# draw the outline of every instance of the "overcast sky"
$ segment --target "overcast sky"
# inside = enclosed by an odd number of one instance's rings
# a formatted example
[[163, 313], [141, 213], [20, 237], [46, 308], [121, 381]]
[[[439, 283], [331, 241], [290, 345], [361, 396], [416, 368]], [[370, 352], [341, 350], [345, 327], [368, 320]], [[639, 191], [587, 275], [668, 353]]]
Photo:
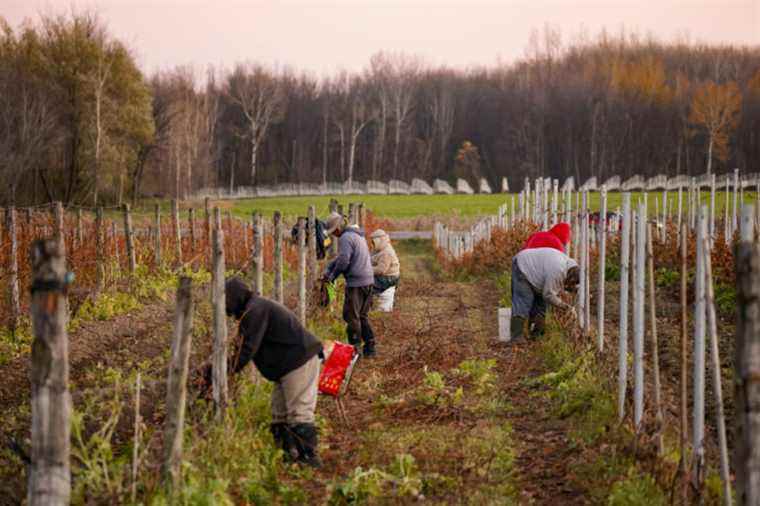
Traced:
[[508, 62], [523, 55], [532, 30], [548, 24], [560, 28], [565, 42], [583, 30], [593, 35], [603, 27], [618, 33], [622, 27], [643, 34], [651, 33], [666, 41], [685, 34], [695, 41], [760, 44], [760, 0], [359, 0], [91, 0], [86, 2], [63, 0], [0, 0], [0, 14], [16, 27], [25, 18], [37, 19], [39, 12], [59, 12], [72, 6], [96, 8], [112, 32], [131, 46], [145, 71], [182, 64], [231, 66], [236, 61], [251, 60], [308, 70], [320, 75], [342, 69], [357, 70], [365, 65], [372, 54], [380, 50], [402, 51], [419, 55], [431, 63], [461, 67], [473, 64], [491, 64], [499, 60]]

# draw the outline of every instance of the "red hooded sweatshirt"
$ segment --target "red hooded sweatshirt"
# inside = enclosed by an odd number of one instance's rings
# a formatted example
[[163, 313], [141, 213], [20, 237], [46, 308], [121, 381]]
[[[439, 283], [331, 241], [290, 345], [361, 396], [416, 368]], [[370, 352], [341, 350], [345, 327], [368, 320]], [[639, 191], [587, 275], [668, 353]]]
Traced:
[[564, 253], [565, 251], [564, 245], [570, 242], [571, 230], [569, 223], [559, 223], [547, 231], [536, 232], [529, 237], [523, 249], [528, 249], [548, 247], [556, 249]]

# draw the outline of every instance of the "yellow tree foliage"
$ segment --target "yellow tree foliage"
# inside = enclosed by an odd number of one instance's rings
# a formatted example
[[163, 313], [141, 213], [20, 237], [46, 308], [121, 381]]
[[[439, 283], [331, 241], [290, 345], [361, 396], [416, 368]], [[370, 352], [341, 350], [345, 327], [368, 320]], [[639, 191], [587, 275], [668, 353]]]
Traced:
[[661, 105], [665, 105], [671, 102], [673, 98], [673, 92], [667, 84], [665, 67], [662, 61], [652, 57], [648, 57], [638, 62], [615, 62], [612, 66], [612, 71], [610, 85], [612, 89], [628, 97]]
[[696, 87], [692, 101], [689, 121], [696, 126], [704, 129], [708, 136], [708, 151], [707, 172], [711, 172], [713, 155], [723, 162], [728, 158], [728, 146], [731, 135], [738, 125], [742, 100], [742, 96], [738, 86], [735, 82], [728, 82], [724, 84], [718, 84], [709, 80]]

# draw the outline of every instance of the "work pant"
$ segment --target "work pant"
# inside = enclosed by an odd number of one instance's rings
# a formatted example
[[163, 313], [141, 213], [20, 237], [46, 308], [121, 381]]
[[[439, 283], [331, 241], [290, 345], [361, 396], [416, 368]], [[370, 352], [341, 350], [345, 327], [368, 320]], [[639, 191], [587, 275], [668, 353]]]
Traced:
[[541, 293], [537, 292], [532, 286], [519, 268], [515, 259], [513, 259], [512, 266], [511, 288], [512, 296], [512, 316], [529, 319], [530, 322], [539, 326], [543, 329], [543, 323], [547, 309], [546, 303]]
[[344, 304], [343, 309], [343, 318], [347, 325], [347, 335], [350, 343], [356, 345], [363, 340], [365, 345], [374, 346], [374, 334], [369, 322], [368, 313], [371, 310], [373, 285], [361, 287], [346, 287]]
[[300, 367], [290, 372], [274, 383], [274, 387], [271, 398], [272, 424], [285, 423], [290, 425], [314, 423], [314, 415], [317, 402], [317, 392], [320, 367], [320, 361], [317, 354]]

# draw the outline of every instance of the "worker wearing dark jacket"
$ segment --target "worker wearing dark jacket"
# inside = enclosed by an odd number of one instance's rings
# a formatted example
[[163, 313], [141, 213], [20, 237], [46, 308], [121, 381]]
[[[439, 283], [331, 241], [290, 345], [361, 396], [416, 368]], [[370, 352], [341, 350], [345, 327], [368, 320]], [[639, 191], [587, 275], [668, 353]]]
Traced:
[[321, 464], [317, 452], [317, 431], [314, 423], [320, 363], [318, 356], [322, 348], [321, 342], [304, 328], [292, 312], [277, 302], [255, 295], [240, 278], [231, 278], [225, 283], [226, 313], [239, 321], [239, 332], [243, 340], [238, 357], [232, 364], [232, 372], [240, 372], [251, 360], [265, 378], [275, 383], [271, 399], [272, 419], [271, 430], [276, 443], [285, 453], [286, 459], [291, 457], [302, 463], [317, 467]]
[[333, 281], [342, 274], [346, 280], [345, 298], [343, 310], [343, 317], [347, 324], [347, 332], [349, 343], [359, 349], [362, 340], [364, 341], [363, 356], [368, 357], [375, 356], [375, 337], [368, 318], [368, 313], [371, 307], [374, 276], [369, 249], [362, 230], [356, 225], [346, 225], [342, 216], [337, 213], [331, 213], [327, 220], [326, 229], [327, 233], [338, 237], [338, 256], [327, 266], [323, 279], [329, 282]]

